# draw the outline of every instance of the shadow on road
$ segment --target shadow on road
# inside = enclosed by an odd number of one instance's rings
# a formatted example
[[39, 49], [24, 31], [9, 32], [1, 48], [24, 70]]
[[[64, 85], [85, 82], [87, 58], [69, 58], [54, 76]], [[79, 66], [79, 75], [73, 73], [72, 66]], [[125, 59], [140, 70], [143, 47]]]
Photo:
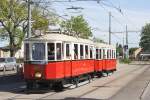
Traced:
[[24, 81], [23, 77], [24, 76], [19, 74], [13, 73], [15, 74], [12, 74], [0, 76], [0, 85], [10, 84], [11, 82], [11, 84], [14, 83], [19, 82], [23, 82]]
[[[23, 76], [24, 75], [12, 74], [10, 75], [0, 76], [0, 92], [8, 92], [18, 94], [42, 94], [50, 92], [63, 92], [61, 91], [59, 91], [49, 87], [42, 87], [30, 90], [27, 90], [26, 87], [25, 82]], [[63, 91], [65, 91], [65, 87], [64, 89]]]

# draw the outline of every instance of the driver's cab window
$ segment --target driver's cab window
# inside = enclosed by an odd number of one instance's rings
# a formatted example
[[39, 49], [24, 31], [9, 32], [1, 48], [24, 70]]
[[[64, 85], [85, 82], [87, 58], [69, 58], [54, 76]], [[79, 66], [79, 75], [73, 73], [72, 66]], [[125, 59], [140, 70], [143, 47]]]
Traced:
[[49, 43], [47, 44], [48, 50], [48, 60], [55, 60], [55, 47], [54, 43]]

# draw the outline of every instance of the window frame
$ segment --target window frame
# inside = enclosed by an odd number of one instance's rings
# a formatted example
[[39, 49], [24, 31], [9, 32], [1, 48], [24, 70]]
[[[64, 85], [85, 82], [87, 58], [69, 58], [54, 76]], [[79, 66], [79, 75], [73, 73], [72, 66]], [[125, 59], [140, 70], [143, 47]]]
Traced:
[[[73, 60], [79, 60], [80, 58], [80, 52], [79, 54], [80, 50], [79, 52], [80, 48], [80, 44], [78, 43], [73, 43], [73, 53], [74, 51], [73, 56]], [[75, 56], [75, 45], [77, 45], [77, 54]], [[77, 56], [76, 58], [74, 57]]]
[[[64, 60], [71, 60], [72, 59], [71, 48], [71, 43], [64, 43]], [[66, 46], [69, 45], [69, 56], [67, 58], [67, 50]]]
[[[31, 52], [30, 49], [30, 43], [26, 42], [28, 43], [24, 43], [24, 59], [25, 61], [29, 61], [30, 59], [31, 54], [30, 56], [31, 53], [29, 52]], [[28, 46], [28, 58], [27, 55], [27, 44]]]
[[[40, 41], [42, 42], [37, 41], [31, 42], [30, 40], [29, 44], [30, 50], [29, 48], [30, 52], [30, 60], [33, 61], [46, 61], [47, 60], [46, 57], [46, 48], [47, 50], [46, 45], [47, 45], [46, 42]], [[45, 54], [44, 60], [33, 60], [32, 51], [32, 47], [34, 43], [43, 43], [45, 46], [45, 52], [44, 50]]]
[[[80, 60], [82, 60], [86, 57], [84, 57], [85, 53], [84, 55], [85, 48], [84, 50], [84, 44], [79, 44], [80, 48], [79, 46], [79, 51], [80, 57], [79, 55]], [[81, 51], [81, 47], [82, 45], [82, 49]], [[83, 53], [81, 53], [81, 52], [82, 52]], [[82, 54], [82, 57], [81, 55]]]
[[[88, 59], [94, 59], [94, 47], [95, 46], [91, 45], [89, 47], [90, 53], [89, 51], [90, 58]], [[92, 58], [91, 55], [91, 49], [92, 51]]]
[[[54, 42], [50, 42], [52, 41], [48, 42], [47, 43], [47, 50], [46, 48], [47, 52], [46, 50], [47, 54], [47, 59], [49, 62], [52, 61], [56, 61], [56, 51], [55, 53], [56, 50], [55, 45], [56, 47], [56, 43]], [[54, 44], [54, 60], [49, 60], [48, 57], [48, 44], [50, 44], [50, 43]]]
[[[85, 44], [84, 47], [84, 57], [85, 59], [89, 59], [89, 45], [87, 44]], [[88, 50], [86, 50], [86, 46], [87, 48]]]

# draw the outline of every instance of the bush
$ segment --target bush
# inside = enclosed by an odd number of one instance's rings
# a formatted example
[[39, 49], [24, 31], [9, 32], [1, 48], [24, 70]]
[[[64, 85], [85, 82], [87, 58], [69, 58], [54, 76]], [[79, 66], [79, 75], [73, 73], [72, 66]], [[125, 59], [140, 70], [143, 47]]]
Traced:
[[125, 59], [121, 59], [120, 62], [120, 63], [124, 63], [127, 64], [131, 63], [131, 60], [127, 58], [123, 58]]

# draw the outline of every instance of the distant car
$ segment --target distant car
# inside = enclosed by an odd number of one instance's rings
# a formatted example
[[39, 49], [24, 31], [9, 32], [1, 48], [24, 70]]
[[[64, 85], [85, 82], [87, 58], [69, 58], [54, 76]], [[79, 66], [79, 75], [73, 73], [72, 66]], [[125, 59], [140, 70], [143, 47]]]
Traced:
[[3, 57], [5, 58], [0, 58], [0, 70], [5, 70], [3, 69], [8, 70], [15, 70], [15, 69], [17, 66], [16, 59], [13, 57]]

